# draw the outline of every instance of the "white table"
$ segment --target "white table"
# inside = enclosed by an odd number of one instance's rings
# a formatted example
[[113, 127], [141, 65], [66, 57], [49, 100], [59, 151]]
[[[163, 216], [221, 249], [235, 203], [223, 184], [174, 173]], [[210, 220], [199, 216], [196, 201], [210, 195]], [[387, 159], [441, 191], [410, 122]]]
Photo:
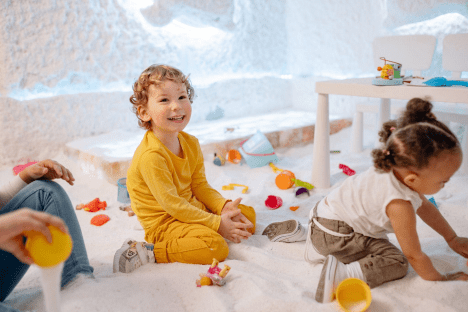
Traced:
[[[468, 104], [468, 87], [428, 87], [403, 85], [397, 86], [376, 86], [372, 85], [372, 78], [357, 78], [355, 79], [335, 80], [316, 82], [315, 92], [318, 93], [317, 116], [315, 128], [313, 153], [312, 176], [311, 182], [315, 187], [322, 188], [330, 188], [330, 158], [329, 135], [330, 131], [329, 120], [329, 102], [328, 98], [330, 94], [381, 98], [379, 118], [380, 124], [390, 119], [390, 99], [397, 99], [408, 100], [417, 97], [423, 98], [427, 97], [432, 102], [464, 103]], [[465, 159], [464, 154], [464, 164], [468, 163]]]

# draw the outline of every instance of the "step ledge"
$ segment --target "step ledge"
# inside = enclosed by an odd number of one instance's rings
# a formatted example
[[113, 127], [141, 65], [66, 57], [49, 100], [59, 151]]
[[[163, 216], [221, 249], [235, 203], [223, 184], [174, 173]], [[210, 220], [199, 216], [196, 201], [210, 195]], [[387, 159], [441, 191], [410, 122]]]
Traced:
[[[208, 121], [187, 126], [185, 131], [197, 137], [200, 143], [202, 151], [205, 156], [218, 152], [223, 153], [227, 150], [239, 147], [239, 143], [253, 135], [259, 130], [268, 138], [274, 149], [291, 147], [299, 145], [308, 144], [313, 142], [316, 114], [312, 112], [308, 112], [293, 110], [284, 110], [258, 116], [251, 116], [242, 118]], [[120, 178], [125, 177], [134, 152], [141, 141], [145, 131], [141, 130], [130, 131], [122, 130], [115, 130], [108, 133], [92, 137], [72, 141], [66, 144], [64, 151], [67, 156], [79, 162], [81, 168], [84, 172], [106, 180], [114, 184]], [[335, 133], [351, 125], [351, 119], [335, 115], [330, 115], [330, 134]]]

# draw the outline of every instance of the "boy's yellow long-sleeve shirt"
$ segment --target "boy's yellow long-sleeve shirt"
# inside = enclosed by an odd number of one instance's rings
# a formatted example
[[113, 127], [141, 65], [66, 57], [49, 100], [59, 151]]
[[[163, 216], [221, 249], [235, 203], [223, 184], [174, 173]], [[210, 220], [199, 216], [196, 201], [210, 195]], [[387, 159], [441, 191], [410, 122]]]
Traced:
[[204, 161], [200, 146], [197, 138], [184, 132], [178, 134], [179, 141], [183, 151], [183, 159], [173, 154], [151, 131], [147, 131], [142, 141], [136, 150], [127, 174], [127, 186], [131, 201], [131, 205], [145, 231], [145, 240], [154, 243], [155, 239], [165, 231], [167, 225], [177, 220], [188, 224], [202, 224], [217, 232], [221, 219], [220, 214], [227, 200], [208, 184], [205, 175]]

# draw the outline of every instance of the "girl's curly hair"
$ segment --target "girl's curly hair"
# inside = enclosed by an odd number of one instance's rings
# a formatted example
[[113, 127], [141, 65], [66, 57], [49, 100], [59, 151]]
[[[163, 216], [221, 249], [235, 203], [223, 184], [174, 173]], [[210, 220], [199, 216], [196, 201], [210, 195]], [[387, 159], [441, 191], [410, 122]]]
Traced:
[[379, 132], [380, 142], [384, 143], [383, 148], [374, 149], [372, 152], [374, 167], [380, 171], [387, 172], [391, 171], [392, 167], [412, 167], [418, 169], [422, 169], [427, 167], [431, 158], [437, 156], [444, 151], [461, 151], [459, 141], [452, 131], [443, 123], [437, 120], [432, 111], [433, 105], [428, 101], [418, 98], [413, 98], [407, 103], [406, 110], [399, 119], [389, 121], [383, 124], [382, 130]]
[[141, 120], [137, 109], [141, 106], [146, 107], [148, 102], [150, 85], [158, 86], [168, 80], [179, 83], [184, 83], [187, 89], [188, 98], [192, 104], [195, 95], [194, 90], [189, 80], [189, 75], [185, 76], [181, 71], [173, 67], [166, 65], [157, 65], [155, 64], [150, 66], [142, 72], [137, 81], [135, 81], [132, 87], [133, 93], [130, 98], [130, 102], [132, 103], [132, 110], [137, 117], [139, 126], [144, 129], [151, 130], [151, 121], [145, 121]]

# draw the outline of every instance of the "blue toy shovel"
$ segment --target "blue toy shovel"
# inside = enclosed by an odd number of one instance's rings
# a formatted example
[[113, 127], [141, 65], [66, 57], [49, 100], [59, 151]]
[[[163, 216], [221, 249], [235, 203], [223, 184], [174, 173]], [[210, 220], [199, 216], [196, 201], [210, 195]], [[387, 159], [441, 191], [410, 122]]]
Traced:
[[433, 86], [437, 87], [442, 86], [448, 86], [459, 85], [463, 86], [468, 87], [468, 83], [467, 81], [449, 80], [443, 77], [436, 77], [429, 80], [424, 82], [423, 83], [429, 86]]

